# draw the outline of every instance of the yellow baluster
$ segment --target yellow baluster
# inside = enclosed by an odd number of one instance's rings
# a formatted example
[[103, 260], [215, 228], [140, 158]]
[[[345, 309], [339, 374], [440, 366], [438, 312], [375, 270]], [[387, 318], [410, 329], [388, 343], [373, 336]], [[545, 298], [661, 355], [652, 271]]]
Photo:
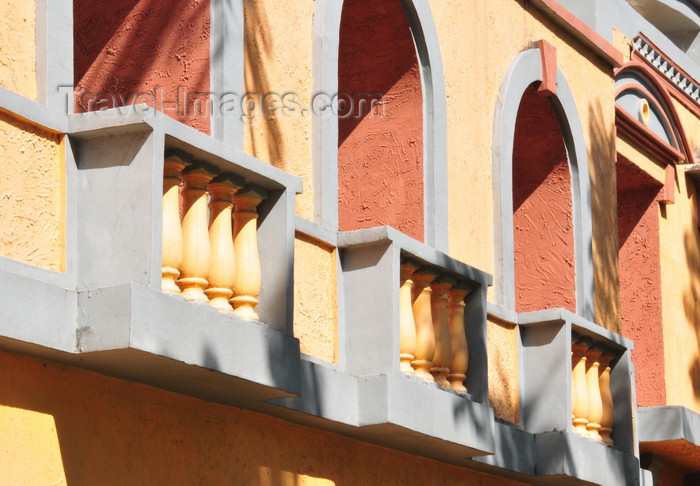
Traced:
[[257, 233], [258, 205], [268, 197], [268, 192], [262, 188], [253, 185], [249, 185], [238, 191], [233, 197], [234, 205], [234, 244], [236, 267], [236, 275], [233, 287], [233, 297], [229, 300], [233, 306], [235, 314], [244, 319], [259, 320], [259, 316], [254, 309], [257, 305], [262, 282], [261, 267], [258, 250]]
[[181, 172], [184, 183], [183, 198], [183, 217], [182, 221], [183, 241], [183, 256], [178, 283], [184, 297], [192, 301], [209, 302], [204, 292], [208, 285], [208, 278], [210, 270], [210, 246], [208, 230], [207, 205], [207, 186], [210, 180], [218, 174], [218, 169], [212, 165], [201, 161], [197, 161]]
[[433, 323], [431, 305], [431, 297], [432, 291], [430, 285], [437, 275], [433, 270], [426, 268], [422, 268], [414, 274], [413, 278], [414, 284], [414, 294], [413, 311], [416, 328], [416, 337], [415, 360], [411, 363], [416, 373], [416, 375], [427, 381], [434, 381], [433, 376], [429, 372], [431, 368], [435, 350], [435, 337], [433, 327]]
[[400, 267], [400, 279], [401, 281], [399, 295], [400, 338], [400, 368], [402, 372], [409, 374], [416, 373], [410, 363], [415, 359], [414, 355], [416, 344], [416, 330], [412, 307], [412, 293], [414, 284], [411, 278], [415, 270], [419, 267], [419, 263], [404, 258]]
[[180, 199], [179, 188], [181, 180], [181, 171], [192, 162], [192, 156], [188, 153], [178, 149], [169, 149], [165, 151], [164, 162], [163, 192], [162, 203], [162, 288], [163, 292], [181, 293], [176, 283], [180, 275], [179, 268], [182, 262], [183, 254], [183, 239], [180, 215]]
[[447, 379], [450, 369], [449, 369], [451, 354], [451, 350], [448, 313], [448, 291], [456, 281], [446, 276], [441, 276], [431, 284], [432, 293], [431, 300], [431, 308], [435, 338], [435, 351], [433, 361], [433, 367], [429, 370], [437, 383], [442, 387], [449, 388], [450, 384]]
[[582, 435], [587, 435], [586, 426], [588, 422], [588, 393], [586, 379], [586, 358], [585, 353], [592, 342], [587, 338], [582, 338], [572, 342], [572, 402], [573, 430]]
[[464, 385], [468, 368], [468, 344], [465, 331], [464, 315], [466, 306], [464, 300], [468, 294], [468, 290], [458, 284], [450, 289], [448, 293], [449, 300], [448, 305], [449, 326], [451, 349], [451, 357], [450, 372], [447, 377], [453, 390], [459, 392], [466, 392], [467, 388]]
[[211, 181], [208, 187], [210, 198], [210, 212], [209, 234], [211, 247], [211, 269], [209, 275], [209, 285], [205, 292], [211, 305], [219, 310], [229, 312], [234, 311], [228, 300], [234, 295], [232, 289], [235, 279], [235, 266], [232, 221], [233, 194], [244, 185], [243, 179], [232, 174], [222, 174]]
[[585, 427], [588, 433], [588, 437], [598, 441], [602, 441], [599, 431], [601, 426], [600, 424], [603, 414], [603, 408], [599, 383], [599, 359], [603, 349], [596, 345], [589, 349], [586, 354], [587, 362], [586, 378], [588, 393], [588, 422]]
[[614, 445], [611, 437], [614, 421], [614, 405], [611, 392], [610, 381], [610, 374], [611, 370], [610, 363], [615, 357], [611, 352], [604, 352], [599, 359], [600, 365], [600, 387], [603, 413], [600, 422], [601, 427], [599, 432], [603, 442], [608, 445]]

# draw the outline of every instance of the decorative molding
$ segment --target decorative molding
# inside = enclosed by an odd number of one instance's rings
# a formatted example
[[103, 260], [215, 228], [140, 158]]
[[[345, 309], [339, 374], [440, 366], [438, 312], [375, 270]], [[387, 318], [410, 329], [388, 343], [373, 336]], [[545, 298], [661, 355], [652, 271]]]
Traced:
[[616, 103], [615, 107], [616, 119], [616, 125], [619, 132], [625, 135], [656, 158], [666, 164], [682, 163], [686, 161], [685, 155], [662, 139], [655, 133], [646, 127], [634, 117]]
[[697, 104], [700, 104], [700, 84], [645, 37], [639, 34], [634, 40], [634, 49], [638, 53], [678, 89]]
[[557, 56], [556, 48], [544, 39], [540, 39], [536, 43], [541, 55], [542, 71], [542, 77], [543, 79], [537, 91], [540, 95], [549, 96], [556, 95]]

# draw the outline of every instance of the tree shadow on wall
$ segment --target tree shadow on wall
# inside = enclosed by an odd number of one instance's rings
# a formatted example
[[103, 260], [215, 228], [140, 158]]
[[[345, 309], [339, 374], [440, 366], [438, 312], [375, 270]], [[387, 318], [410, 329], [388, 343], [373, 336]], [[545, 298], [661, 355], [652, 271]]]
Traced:
[[[695, 398], [700, 398], [700, 236], [698, 228], [698, 217], [695, 213], [693, 216], [693, 229], [684, 235], [684, 242], [686, 259], [690, 278], [690, 283], [683, 296], [683, 304], [688, 323], [692, 328], [695, 333], [697, 346], [696, 354], [688, 371], [690, 376]], [[695, 197], [699, 196], [696, 189]]]
[[595, 291], [595, 319], [596, 323], [616, 333], [621, 333], [618, 264], [618, 252], [616, 182], [615, 147], [613, 125], [606, 121], [600, 100], [590, 104], [588, 110], [589, 116], [588, 137], [590, 141], [589, 158], [590, 191], [591, 199], [593, 267]]
[[201, 93], [209, 91], [209, 51], [210, 41], [209, 2], [180, 2], [176, 0], [77, 0], [74, 4], [74, 80], [76, 94], [85, 91], [85, 96], [76, 96], [74, 110], [83, 112], [128, 105], [138, 102], [158, 106], [162, 103], [167, 114], [200, 130], [208, 132], [209, 116], [205, 112], [200, 116], [195, 112], [196, 106], [186, 93]]
[[275, 56], [272, 36], [275, 31], [271, 28], [264, 2], [256, 1], [244, 1], [245, 36], [245, 98], [241, 100], [243, 109], [243, 120], [249, 135], [248, 139], [251, 146], [251, 154], [283, 170], [286, 170], [286, 151], [279, 118], [281, 110], [272, 111], [266, 107], [263, 99], [269, 92], [283, 95], [284, 87], [272, 86], [267, 66], [279, 61]]

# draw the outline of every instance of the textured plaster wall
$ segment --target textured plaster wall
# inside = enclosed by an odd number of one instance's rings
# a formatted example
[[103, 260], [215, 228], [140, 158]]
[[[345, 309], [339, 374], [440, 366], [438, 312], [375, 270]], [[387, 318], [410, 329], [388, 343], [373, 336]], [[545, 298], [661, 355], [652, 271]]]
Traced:
[[516, 311], [525, 312], [558, 307], [563, 307], [575, 312], [575, 262], [573, 246], [573, 231], [571, 178], [566, 151], [558, 122], [547, 98], [537, 95], [534, 88], [530, 87], [523, 96], [518, 112], [515, 129], [512, 180], [513, 188], [514, 264]]
[[[4, 435], [0, 447], [0, 469], [5, 477], [20, 478], [23, 486], [69, 485], [74, 486], [121, 486], [129, 484], [155, 486], [227, 485], [284, 486], [424, 486], [428, 484], [486, 486], [522, 484], [371, 445], [330, 433], [307, 428], [233, 407], [226, 407], [87, 372], [0, 352], [0, 417], [7, 419], [7, 423], [0, 422], [0, 429], [37, 432]], [[23, 452], [34, 459], [30, 465], [3, 452], [17, 450], [25, 445]]]
[[35, 2], [31, 0], [16, 1], [10, 0], [0, 0], [0, 86], [15, 92], [35, 101], [37, 94], [36, 77], [35, 6]]
[[[302, 114], [302, 109], [310, 109], [313, 81], [311, 70], [313, 39], [312, 27], [314, 6], [314, 0], [297, 0], [293, 2], [281, 2], [274, 0], [249, 0], [245, 2], [245, 89], [250, 95], [246, 98], [244, 140], [245, 152], [302, 178], [305, 192], [296, 198], [296, 214], [309, 220], [313, 219], [312, 162], [311, 135], [312, 131], [311, 112], [307, 111]], [[281, 97], [287, 93], [292, 93], [283, 104], [291, 109], [283, 111]]]
[[659, 236], [659, 210], [658, 199], [661, 189], [655, 181], [622, 157], [618, 158], [618, 220], [621, 312], [623, 335], [634, 340], [635, 346], [632, 357], [636, 367], [636, 390], [637, 404], [642, 407], [665, 405], [664, 348], [658, 344], [663, 341], [663, 325], [661, 317], [661, 290]]
[[13, 118], [4, 113], [0, 113], [0, 158], [3, 162], [3, 170], [0, 176], [0, 255], [37, 266], [57, 271], [64, 271], [64, 221], [62, 137]]
[[209, 91], [210, 69], [210, 29], [209, 0], [76, 0], [73, 5], [74, 13], [75, 93], [85, 92], [99, 94], [76, 97], [76, 111], [91, 111], [109, 107], [130, 105], [134, 100], [156, 107], [168, 115], [205, 133], [209, 133], [210, 117], [195, 101], [207, 98], [193, 95]]
[[566, 78], [576, 103], [587, 144], [592, 185], [595, 189], [592, 196], [593, 214], [593, 255], [595, 267], [596, 303], [596, 319], [600, 324], [613, 329], [619, 328], [616, 238], [609, 237], [617, 232], [615, 214], [608, 209], [615, 206], [613, 73], [611, 68], [524, 1], [496, 0], [485, 2], [463, 2], [459, 0], [430, 0], [430, 6], [434, 14], [444, 64], [448, 109], [448, 136], [449, 244], [450, 254], [488, 272], [494, 272], [494, 217], [491, 169], [492, 165], [493, 122], [498, 90], [504, 75], [515, 56], [533, 41], [544, 38], [557, 49], [557, 63]]
[[295, 243], [295, 251], [294, 270], [296, 275], [302, 275], [307, 278], [296, 278], [294, 284], [294, 336], [300, 340], [301, 352], [333, 363], [337, 361], [337, 297], [335, 249], [297, 232]]
[[517, 326], [502, 322], [489, 316], [487, 323], [488, 353], [489, 390], [490, 405], [494, 410], [494, 415], [498, 418], [519, 424], [518, 352], [518, 333]]
[[390, 225], [418, 240], [424, 239], [423, 208], [424, 191], [423, 176], [423, 102], [417, 56], [410, 28], [402, 6], [397, 0], [346, 0], [343, 7], [339, 54], [339, 92], [355, 97], [358, 93], [378, 93], [384, 97], [377, 114], [364, 114], [357, 106], [355, 112], [344, 113], [339, 122], [338, 174], [339, 210], [339, 230], [353, 230], [385, 225]]

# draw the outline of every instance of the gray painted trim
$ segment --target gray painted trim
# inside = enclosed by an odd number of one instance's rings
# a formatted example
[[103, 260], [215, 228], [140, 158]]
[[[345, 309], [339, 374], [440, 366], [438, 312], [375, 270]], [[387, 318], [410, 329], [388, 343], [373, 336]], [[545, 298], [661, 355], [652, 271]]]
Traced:
[[337, 233], [306, 219], [299, 216], [295, 216], [295, 226], [297, 231], [322, 242], [330, 246], [335, 247], [337, 246]]
[[64, 133], [68, 131], [68, 126], [67, 117], [61, 112], [48, 108], [41, 104], [13, 92], [0, 86], [0, 110], [10, 115], [10, 116], [24, 120], [32, 124], [40, 126], [55, 132]]
[[418, 54], [418, 59], [420, 64], [424, 98], [423, 113], [425, 206], [424, 210], [425, 242], [443, 252], [448, 252], [448, 179], [447, 114], [446, 93], [444, 81], [444, 72], [437, 32], [428, 2], [405, 0], [403, 4], [409, 20]]
[[72, 105], [66, 106], [64, 93], [58, 91], [60, 86], [73, 86], [74, 82], [73, 43], [73, 0], [36, 0], [36, 70], [37, 98], [38, 102], [65, 114], [72, 113]]
[[166, 138], [167, 145], [181, 148], [189, 151], [197, 158], [203, 158], [220, 167], [235, 171], [245, 177], [247, 182], [261, 185], [267, 189], [278, 190], [287, 189], [298, 194], [302, 192], [302, 179], [272, 166], [221, 141], [200, 132], [152, 109], [134, 109], [130, 107], [122, 111], [119, 107], [103, 111], [68, 116], [68, 133], [80, 139], [138, 131], [146, 127], [162, 132]]
[[[512, 156], [514, 149], [514, 136], [517, 113], [523, 93], [533, 83], [542, 80], [540, 49], [534, 48], [522, 52], [516, 57], [505, 75], [500, 87], [495, 111], [492, 153], [493, 172], [494, 208], [495, 220], [494, 224], [496, 296], [497, 303], [509, 309], [515, 309], [514, 271], [513, 253], [514, 245], [513, 229], [512, 172]], [[586, 146], [575, 102], [562, 72], [557, 68], [557, 95], [549, 98], [559, 122], [567, 151], [571, 173], [576, 269], [576, 288], [577, 312], [588, 320], [594, 317], [594, 296], [590, 186]]]
[[685, 407], [677, 406], [660, 406], [656, 407], [637, 408], [638, 442], [650, 442], [674, 440], [684, 440], [700, 449], [700, 415]]
[[[244, 48], [244, 19], [243, 0], [211, 0], [210, 10], [211, 22], [210, 49], [211, 56], [210, 63], [210, 91], [220, 100], [225, 95], [234, 95], [240, 100], [245, 91], [244, 68], [245, 53]], [[221, 114], [217, 109], [211, 120], [211, 136], [239, 150], [243, 150], [243, 125], [239, 101], [236, 105], [236, 109], [233, 113]]]
[[[437, 34], [428, 3], [414, 0], [401, 0], [410, 23], [421, 68], [424, 96], [424, 164], [425, 186], [425, 242], [440, 250], [447, 252], [447, 113], [442, 62]], [[336, 232], [338, 225], [338, 119], [328, 113], [314, 115], [312, 120], [313, 140], [314, 222]], [[339, 38], [343, 1], [331, 0], [318, 0], [315, 6], [313, 27], [314, 43], [312, 65], [314, 81], [313, 93], [335, 94], [338, 90], [338, 64]]]
[[399, 231], [387, 226], [349, 232], [338, 232], [338, 247], [348, 248], [374, 244], [381, 241], [393, 242], [408, 253], [430, 264], [441, 267], [451, 272], [457, 273], [486, 287], [492, 284], [491, 275], [461, 262], [428, 245], [413, 239]]

